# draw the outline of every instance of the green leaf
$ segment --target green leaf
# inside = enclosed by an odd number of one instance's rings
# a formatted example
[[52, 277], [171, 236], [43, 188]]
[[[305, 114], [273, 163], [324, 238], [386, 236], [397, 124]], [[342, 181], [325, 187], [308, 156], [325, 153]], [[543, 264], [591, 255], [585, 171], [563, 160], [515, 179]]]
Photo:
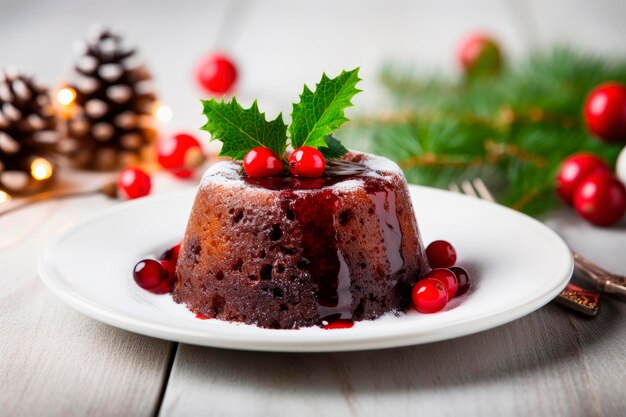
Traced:
[[347, 148], [343, 146], [343, 145], [339, 140], [330, 135], [325, 136], [326, 147], [322, 147], [318, 148], [323, 155], [326, 159], [335, 159], [340, 158], [344, 155], [349, 152]]
[[342, 124], [348, 120], [344, 114], [345, 108], [352, 106], [351, 100], [354, 95], [361, 91], [354, 86], [361, 80], [358, 76], [359, 67], [351, 71], [344, 71], [334, 79], [330, 79], [324, 73], [321, 80], [316, 86], [314, 93], [305, 85], [303, 92], [300, 96], [300, 102], [293, 105], [292, 115], [292, 121], [289, 129], [292, 147], [297, 148], [305, 145], [318, 148], [327, 146], [325, 137], [330, 134]]
[[243, 158], [249, 150], [260, 146], [269, 148], [282, 158], [286, 148], [286, 126], [282, 119], [282, 113], [273, 121], [267, 121], [264, 114], [259, 111], [256, 99], [249, 109], [244, 109], [234, 98], [229, 102], [212, 100], [202, 100], [203, 108], [203, 114], [207, 117], [208, 121], [201, 129], [211, 133], [211, 141], [218, 140], [224, 144], [218, 156], [229, 156], [236, 160]]

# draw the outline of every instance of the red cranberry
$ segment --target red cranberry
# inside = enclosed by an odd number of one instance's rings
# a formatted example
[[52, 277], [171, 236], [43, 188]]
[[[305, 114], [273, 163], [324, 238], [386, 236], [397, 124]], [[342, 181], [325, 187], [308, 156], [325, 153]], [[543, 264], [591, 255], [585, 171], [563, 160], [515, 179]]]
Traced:
[[326, 164], [323, 154], [317, 149], [309, 146], [304, 146], [295, 150], [289, 159], [289, 168], [292, 175], [311, 178], [319, 177], [323, 175], [325, 170]]
[[352, 320], [342, 319], [338, 319], [340, 320], [335, 320], [328, 323], [322, 325], [322, 328], [326, 330], [335, 329], [339, 329], [350, 328], [354, 326], [354, 322]]
[[599, 86], [591, 92], [586, 101], [584, 107], [584, 114], [587, 126], [590, 132], [606, 142], [622, 142], [626, 141], [626, 85], [615, 82], [609, 82]]
[[463, 268], [456, 266], [449, 268], [454, 274], [456, 276], [458, 284], [458, 288], [456, 296], [462, 295], [467, 292], [470, 287], [470, 280], [468, 272]]
[[159, 260], [159, 261], [163, 267], [167, 272], [170, 279], [172, 279], [175, 277], [176, 261], [170, 260]]
[[456, 263], [457, 256], [455, 248], [448, 242], [443, 240], [437, 240], [429, 244], [425, 251], [431, 268], [447, 268], [452, 266]]
[[591, 174], [597, 172], [609, 172], [609, 167], [602, 159], [595, 155], [590, 153], [578, 153], [571, 156], [564, 160], [557, 175], [557, 191], [562, 198], [567, 202], [571, 204], [573, 200], [574, 193], [582, 181]]
[[277, 176], [283, 173], [283, 167], [282, 162], [278, 156], [273, 151], [268, 148], [262, 147], [258, 147], [249, 151], [245, 156], [243, 162], [243, 166], [246, 173], [249, 177], [254, 178]]
[[136, 264], [133, 271], [133, 277], [136, 283], [142, 288], [156, 294], [164, 294], [170, 292], [173, 287], [173, 278], [170, 272], [172, 269], [171, 262], [167, 261], [159, 261], [151, 259], [144, 259]]
[[188, 178], [192, 176], [195, 169], [203, 162], [204, 158], [201, 146], [196, 138], [188, 134], [181, 133], [173, 136], [164, 138], [158, 141], [157, 148], [158, 161], [161, 166], [176, 176], [183, 178]]
[[173, 261], [174, 263], [177, 262], [179, 255], [181, 246], [181, 242], [163, 252], [162, 254], [159, 258], [160, 260]]
[[453, 272], [449, 269], [443, 268], [437, 268], [430, 271], [424, 278], [431, 278], [440, 281], [446, 288], [448, 295], [449, 299], [454, 298], [457, 293], [458, 289], [458, 282], [457, 278]]
[[237, 70], [233, 62], [227, 56], [220, 54], [210, 54], [203, 57], [198, 64], [196, 71], [196, 77], [199, 84], [208, 92], [212, 94], [224, 94], [231, 90], [237, 78]]
[[601, 226], [609, 226], [619, 221], [623, 216], [626, 210], [626, 187], [612, 174], [608, 172], [601, 172], [590, 175], [582, 182], [574, 194], [574, 207], [581, 216], [592, 223]]
[[473, 34], [463, 39], [458, 50], [458, 58], [462, 67], [469, 77], [495, 75], [500, 71], [502, 59], [499, 46], [490, 38], [482, 34]]
[[125, 168], [120, 174], [118, 180], [118, 191], [121, 196], [127, 199], [133, 199], [143, 197], [149, 194], [151, 189], [151, 181], [150, 176], [140, 169], [136, 168]]
[[438, 280], [430, 278], [426, 278], [417, 282], [412, 289], [411, 296], [414, 308], [419, 312], [427, 314], [437, 312], [444, 308], [447, 303], [449, 298], [445, 286]]

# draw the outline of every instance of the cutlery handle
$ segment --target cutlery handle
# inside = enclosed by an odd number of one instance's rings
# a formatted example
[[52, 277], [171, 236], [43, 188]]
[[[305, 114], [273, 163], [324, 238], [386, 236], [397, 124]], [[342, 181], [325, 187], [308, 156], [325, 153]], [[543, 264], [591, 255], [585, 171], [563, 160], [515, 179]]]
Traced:
[[571, 283], [568, 283], [565, 289], [556, 297], [555, 301], [561, 304], [586, 315], [593, 316], [597, 315], [599, 309], [600, 295], [594, 291], [581, 288]]
[[575, 252], [573, 252], [574, 261], [577, 268], [587, 274], [595, 283], [597, 288], [602, 292], [614, 294], [626, 297], [626, 277], [613, 274]]

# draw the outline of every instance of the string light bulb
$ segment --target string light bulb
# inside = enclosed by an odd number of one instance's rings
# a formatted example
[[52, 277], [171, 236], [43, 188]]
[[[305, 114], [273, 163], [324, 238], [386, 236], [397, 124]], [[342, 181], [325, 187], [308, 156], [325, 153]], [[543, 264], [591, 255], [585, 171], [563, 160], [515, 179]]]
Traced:
[[0, 190], [0, 204], [6, 203], [10, 201], [11, 200], [11, 196], [7, 193], [4, 191]]
[[173, 113], [170, 107], [161, 103], [156, 102], [154, 106], [154, 112], [153, 110], [154, 115], [159, 122], [165, 123], [169, 122], [172, 118], [173, 117]]
[[38, 181], [42, 181], [47, 179], [51, 177], [53, 173], [53, 168], [51, 163], [47, 160], [43, 158], [37, 158], [32, 161], [30, 168], [31, 175], [34, 179]]
[[75, 101], [76, 97], [76, 93], [75, 89], [68, 87], [66, 87], [59, 90], [58, 91], [56, 95], [57, 101], [60, 105], [67, 106], [71, 104]]

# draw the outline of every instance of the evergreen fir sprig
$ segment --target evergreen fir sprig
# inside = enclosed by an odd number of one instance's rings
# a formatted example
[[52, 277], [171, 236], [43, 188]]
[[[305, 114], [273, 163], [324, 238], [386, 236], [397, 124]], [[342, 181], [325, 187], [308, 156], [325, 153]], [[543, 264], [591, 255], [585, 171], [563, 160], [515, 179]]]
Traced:
[[414, 68], [388, 64], [382, 71], [381, 80], [393, 100], [393, 107], [381, 113], [357, 117], [343, 135], [351, 145], [359, 147], [368, 149], [396, 160], [403, 169], [410, 182], [447, 188], [450, 183], [481, 176], [494, 191], [501, 202], [531, 215], [541, 215], [559, 203], [554, 190], [554, 178], [563, 159], [575, 152], [589, 151], [599, 155], [613, 165], [621, 146], [608, 145], [590, 136], [586, 130], [582, 116], [583, 103], [588, 93], [600, 83], [611, 80], [626, 83], [626, 60], [609, 60], [578, 53], [570, 49], [557, 48], [550, 52], [533, 54], [527, 59], [503, 70], [497, 77], [469, 80], [423, 75]]

